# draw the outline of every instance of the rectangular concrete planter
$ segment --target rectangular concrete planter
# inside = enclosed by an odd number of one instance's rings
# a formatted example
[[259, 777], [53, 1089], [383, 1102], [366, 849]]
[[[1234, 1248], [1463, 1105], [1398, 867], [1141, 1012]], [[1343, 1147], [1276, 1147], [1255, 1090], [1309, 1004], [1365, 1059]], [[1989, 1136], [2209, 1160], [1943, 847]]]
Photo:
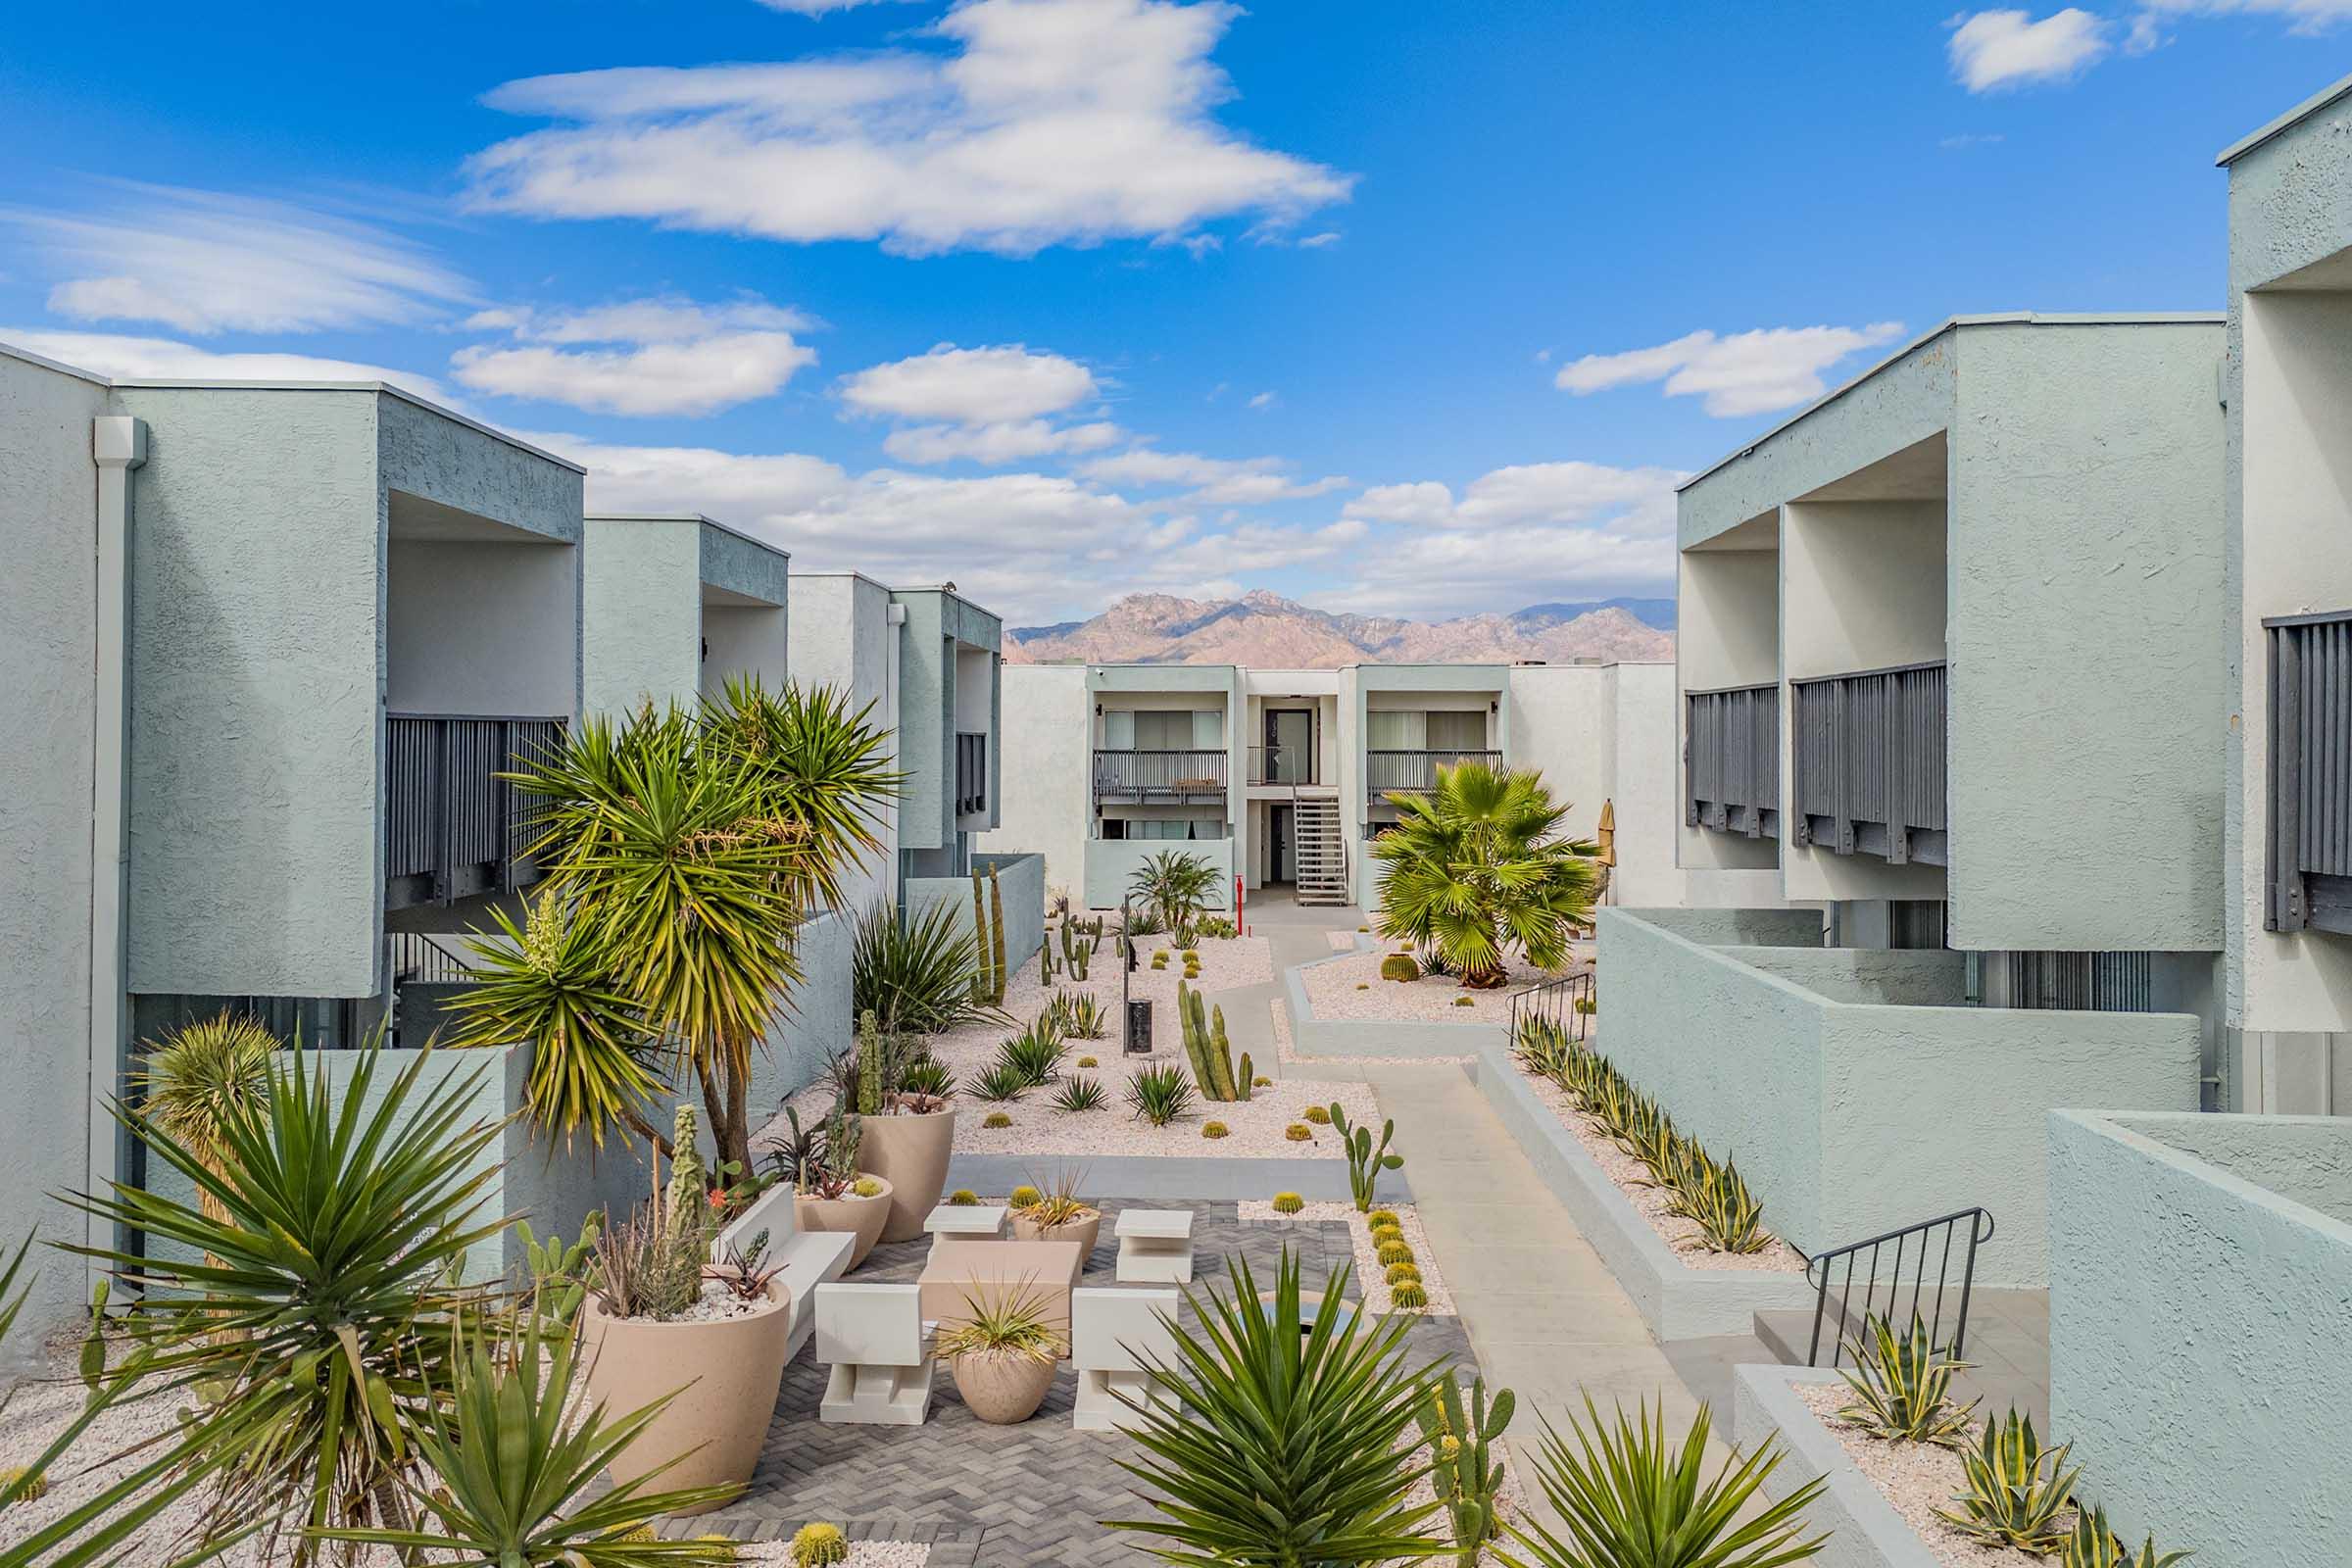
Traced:
[[[976, 854], [970, 858], [973, 868], [981, 874], [983, 900], [987, 897], [987, 874], [994, 867], [998, 877], [1004, 926], [1004, 948], [1007, 966], [1016, 971], [1024, 961], [1034, 959], [1042, 944], [1045, 908], [1045, 861], [1040, 854]], [[903, 886], [901, 904], [909, 916], [921, 914], [935, 905], [945, 904], [955, 912], [957, 929], [968, 934], [973, 930], [972, 879], [968, 876], [909, 879]]]
[[1839, 1382], [1837, 1373], [1823, 1369], [1749, 1364], [1736, 1368], [1731, 1437], [1742, 1453], [1751, 1452], [1770, 1439], [1779, 1438], [1785, 1456], [1762, 1488], [1775, 1500], [1788, 1495], [1816, 1477], [1827, 1477], [1827, 1486], [1805, 1515], [1807, 1536], [1829, 1531], [1830, 1539], [1813, 1562], [1819, 1568], [1941, 1568], [1938, 1557], [1851, 1461], [1839, 1441], [1805, 1404], [1795, 1390], [1801, 1386]]
[[1700, 1269], [1684, 1262], [1668, 1246], [1540, 1098], [1500, 1045], [1491, 1045], [1481, 1051], [1470, 1068], [1483, 1094], [1533, 1165], [1627, 1293], [1652, 1334], [1665, 1341], [1750, 1333], [1757, 1312], [1810, 1310], [1816, 1294], [1801, 1275], [1757, 1271]]
[[[1282, 979], [1291, 1011], [1294, 1053], [1300, 1056], [1375, 1056], [1408, 1058], [1472, 1055], [1506, 1038], [1502, 1026], [1491, 1023], [1457, 1023], [1412, 1020], [1316, 1019], [1301, 977], [1305, 969], [1354, 956], [1343, 954], [1285, 970]], [[1357, 940], [1357, 953], [1370, 950], [1360, 934]]]

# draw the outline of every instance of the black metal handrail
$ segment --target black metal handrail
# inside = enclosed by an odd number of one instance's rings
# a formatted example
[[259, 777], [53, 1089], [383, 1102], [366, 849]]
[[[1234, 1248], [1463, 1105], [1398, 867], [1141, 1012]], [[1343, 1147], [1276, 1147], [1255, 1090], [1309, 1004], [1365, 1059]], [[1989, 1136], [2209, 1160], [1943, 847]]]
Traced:
[[529, 801], [501, 776], [560, 743], [566, 722], [563, 717], [399, 714], [387, 715], [384, 827], [384, 867], [386, 907], [450, 903], [462, 897], [512, 892], [538, 879], [538, 871], [524, 854], [532, 838]]
[[1094, 792], [1097, 800], [1121, 798], [1181, 802], [1205, 797], [1222, 797], [1226, 789], [1229, 756], [1223, 749], [1171, 749], [1165, 750], [1099, 749], [1094, 752]]
[[[1807, 1280], [1816, 1286], [1816, 1307], [1806, 1365], [1817, 1365], [1824, 1325], [1832, 1319], [1832, 1280], [1838, 1280], [1832, 1336], [1833, 1367], [1838, 1366], [1848, 1332], [1859, 1332], [1873, 1314], [1886, 1317], [1899, 1334], [1916, 1318], [1928, 1325], [1931, 1345], [1956, 1359], [1964, 1353], [1977, 1250], [1996, 1233], [1992, 1214], [1981, 1207], [1970, 1207], [1813, 1255], [1807, 1262]], [[1951, 1287], [1955, 1241], [1965, 1239], [1949, 1342], [1942, 1337], [1946, 1300]], [[1866, 1254], [1868, 1265], [1859, 1312], [1851, 1298], [1857, 1263]], [[1931, 1252], [1935, 1253], [1936, 1288], [1931, 1310], [1922, 1313]], [[1881, 1260], [1892, 1247], [1884, 1305], [1879, 1300]], [[1910, 1268], [1910, 1301], [1902, 1306], [1906, 1259]]]
[[1686, 824], [1755, 837], [1777, 836], [1780, 802], [1780, 705], [1778, 684], [1768, 684], [1686, 693]]
[[1498, 768], [1502, 763], [1499, 750], [1403, 750], [1385, 749], [1366, 751], [1366, 787], [1374, 798], [1393, 792], [1425, 792], [1435, 788], [1439, 769], [1469, 761]]
[[1791, 681], [1792, 785], [1796, 812], [1793, 840], [1843, 855], [1873, 853], [1893, 863], [1944, 863], [1947, 804], [1947, 669], [1938, 662]]
[[1538, 983], [1510, 994], [1507, 1000], [1509, 1036], [1516, 1043], [1524, 1022], [1545, 1022], [1561, 1030], [1570, 1040], [1586, 1042], [1593, 1014], [1594, 973], [1588, 970]]
[[958, 732], [956, 737], [956, 811], [958, 816], [976, 814], [986, 810], [988, 802], [988, 735], [984, 732]]

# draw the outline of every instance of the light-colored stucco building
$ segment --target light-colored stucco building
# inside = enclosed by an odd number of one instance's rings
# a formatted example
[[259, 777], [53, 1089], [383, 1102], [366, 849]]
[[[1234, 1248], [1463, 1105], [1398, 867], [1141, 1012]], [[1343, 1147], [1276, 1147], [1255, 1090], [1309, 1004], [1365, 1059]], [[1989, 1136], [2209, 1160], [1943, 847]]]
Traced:
[[591, 514], [584, 519], [582, 658], [584, 710], [614, 716], [650, 700], [659, 705], [717, 696], [736, 677], [755, 677], [772, 691], [789, 680], [789, 554], [699, 514], [643, 515]]

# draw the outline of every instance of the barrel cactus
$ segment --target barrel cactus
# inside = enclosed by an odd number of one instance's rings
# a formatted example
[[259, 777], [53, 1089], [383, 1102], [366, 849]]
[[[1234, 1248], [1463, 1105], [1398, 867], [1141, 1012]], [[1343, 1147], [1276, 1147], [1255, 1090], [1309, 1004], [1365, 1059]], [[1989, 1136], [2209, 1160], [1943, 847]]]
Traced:
[[1416, 1281], [1403, 1281], [1393, 1286], [1391, 1290], [1392, 1304], [1398, 1310], [1418, 1310], [1427, 1307], [1428, 1299], [1424, 1286]]
[[1416, 982], [1421, 976], [1420, 967], [1410, 954], [1393, 954], [1383, 958], [1379, 971], [1381, 979], [1398, 982]]
[[1409, 1247], [1401, 1242], [1392, 1242], [1379, 1247], [1376, 1255], [1378, 1260], [1383, 1266], [1415, 1261], [1415, 1255]]
[[1304, 1201], [1301, 1196], [1294, 1192], [1284, 1192], [1276, 1195], [1271, 1205], [1275, 1212], [1285, 1214], [1296, 1214], [1303, 1209]]
[[1024, 1185], [1014, 1188], [1008, 1199], [1008, 1206], [1014, 1209], [1023, 1209], [1033, 1205], [1041, 1200], [1043, 1195], [1035, 1186]]
[[796, 1568], [815, 1568], [819, 1565], [833, 1565], [845, 1563], [849, 1555], [849, 1543], [841, 1530], [833, 1524], [812, 1523], [803, 1527], [791, 1540], [792, 1561]]
[[1313, 1131], [1302, 1123], [1292, 1123], [1286, 1128], [1285, 1136], [1289, 1141], [1298, 1142], [1312, 1141]]

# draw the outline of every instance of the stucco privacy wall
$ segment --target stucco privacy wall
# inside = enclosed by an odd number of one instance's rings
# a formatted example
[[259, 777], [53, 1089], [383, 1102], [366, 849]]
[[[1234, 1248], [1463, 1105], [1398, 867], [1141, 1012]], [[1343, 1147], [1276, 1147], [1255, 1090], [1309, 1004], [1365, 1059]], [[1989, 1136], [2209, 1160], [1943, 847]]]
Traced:
[[[866, 710], [868, 721], [891, 732], [885, 754], [901, 768], [899, 689], [896, 681], [898, 629], [889, 624], [890, 590], [877, 581], [851, 573], [795, 573], [789, 579], [788, 597], [793, 612], [792, 679], [805, 687], [829, 687], [848, 696], [854, 710]], [[844, 883], [846, 907], [853, 917], [878, 902], [897, 898], [900, 804], [893, 801], [880, 808], [874, 830], [882, 845]]]
[[122, 388], [121, 407], [150, 423], [149, 461], [136, 477], [132, 545], [129, 977], [132, 992], [357, 997], [376, 991], [382, 883], [377, 826], [385, 500], [378, 473], [377, 394], [364, 391]]
[[2195, 1548], [2197, 1562], [2219, 1568], [2352, 1562], [2352, 1445], [2344, 1440], [2343, 1413], [2352, 1399], [2352, 1210], [2328, 1212], [2178, 1148], [2220, 1132], [2240, 1147], [2287, 1149], [2331, 1170], [2337, 1198], [2352, 1164], [2352, 1122], [2332, 1118], [2174, 1117], [2060, 1112], [2051, 1118], [2052, 1257], [2050, 1323], [2052, 1434], [2074, 1443], [2084, 1485], [2130, 1541], [2154, 1531], [2163, 1546]]
[[790, 994], [788, 1004], [768, 1031], [763, 1050], [755, 1052], [749, 1102], [755, 1128], [778, 1112], [783, 1099], [820, 1076], [829, 1060], [855, 1040], [851, 956], [854, 940], [854, 918], [829, 912], [807, 922], [797, 940], [797, 956], [804, 979]]
[[1959, 332], [1958, 412], [1949, 450], [1949, 687], [1950, 942], [1961, 949], [2217, 952], [2222, 946], [2222, 764], [2217, 739], [2228, 730], [2227, 668], [2213, 654], [2224, 638], [2221, 539], [2223, 418], [2215, 383], [2225, 333], [2219, 318], [2089, 324], [1984, 323]]
[[2136, 1109], [2194, 1110], [2197, 1099], [2198, 1022], [2186, 1014], [2071, 1012], [1843, 1003], [1759, 965], [1818, 978], [1839, 996], [1931, 994], [1948, 984], [1948, 954], [1906, 959], [1856, 950], [1804, 950], [1760, 958], [1750, 949], [1710, 947], [1670, 933], [1644, 911], [1603, 909], [1599, 921], [1599, 988], [1606, 1001], [1602, 1050], [1641, 1087], [1657, 1096], [1689, 1135], [1736, 1158], [1766, 1208], [1766, 1223], [1803, 1251], [1821, 1250], [1974, 1204], [1993, 1211], [2000, 1234], [1979, 1261], [1982, 1284], [2035, 1286], [2046, 1280], [2045, 1111], [2089, 1102]]
[[[1024, 960], [1034, 958], [1042, 942], [1046, 892], [1045, 861], [1038, 854], [974, 854], [971, 864], [980, 875], [981, 898], [988, 899], [988, 870], [996, 869], [1003, 909], [1004, 948], [1008, 967], [1017, 969]], [[905, 886], [902, 905], [909, 916], [918, 915], [937, 905], [945, 904], [955, 915], [956, 929], [968, 935], [974, 931], [972, 877], [909, 879]]]
[[992, 853], [1031, 851], [1041, 855], [1047, 888], [1063, 888], [1082, 904], [1092, 816], [1091, 704], [1087, 668], [1074, 665], [1009, 665], [1003, 670], [999, 740], [1009, 761], [998, 827], [974, 836], [975, 849]]
[[581, 566], [583, 613], [583, 711], [619, 716], [649, 698], [659, 704], [688, 700], [698, 691], [701, 599], [696, 529], [669, 518], [592, 516], [586, 520]]
[[[96, 509], [93, 420], [109, 411], [106, 388], [93, 380], [0, 352], [0, 532], [9, 567], [0, 573], [0, 659], [12, 732], [0, 755], [0, 858], [10, 895], [0, 902], [0, 971], [14, 978], [0, 997], [0, 1057], [8, 1061], [8, 1093], [0, 1099], [0, 1234], [12, 1247], [28, 1234], [79, 1240], [82, 1226], [46, 1196], [87, 1169], [93, 760]], [[27, 1328], [46, 1327], [79, 1305], [83, 1279], [76, 1268], [43, 1267], [33, 1283]]]
[[[900, 764], [909, 774], [900, 810], [901, 847], [911, 850], [952, 848], [958, 830], [953, 801], [957, 643], [995, 655], [1003, 632], [999, 617], [943, 589], [894, 590], [893, 601], [906, 607], [900, 676], [901, 742]], [[996, 805], [1002, 794], [1002, 746], [989, 747], [989, 808], [974, 828], [996, 825]], [[1001, 711], [1000, 673], [991, 671], [991, 710]]]
[[1206, 860], [1217, 875], [1205, 907], [1221, 912], [1232, 909], [1235, 841], [1230, 838], [1215, 840], [1092, 840], [1087, 843], [1084, 887], [1084, 906], [1099, 909], [1117, 909], [1128, 893], [1134, 872], [1162, 852], [1174, 852]]

